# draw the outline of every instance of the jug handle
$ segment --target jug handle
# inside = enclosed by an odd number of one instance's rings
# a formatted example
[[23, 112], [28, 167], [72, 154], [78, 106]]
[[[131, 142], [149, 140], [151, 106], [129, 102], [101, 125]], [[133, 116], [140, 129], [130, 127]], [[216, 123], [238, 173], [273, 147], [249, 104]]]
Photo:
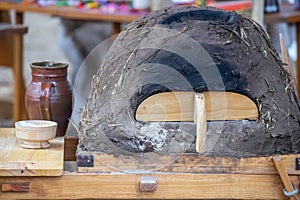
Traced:
[[52, 119], [51, 115], [50, 104], [50, 100], [51, 88], [54, 87], [54, 84], [50, 82], [46, 82], [45, 84], [44, 81], [41, 85], [41, 91], [40, 102], [42, 117], [42, 119], [46, 120], [50, 120]]

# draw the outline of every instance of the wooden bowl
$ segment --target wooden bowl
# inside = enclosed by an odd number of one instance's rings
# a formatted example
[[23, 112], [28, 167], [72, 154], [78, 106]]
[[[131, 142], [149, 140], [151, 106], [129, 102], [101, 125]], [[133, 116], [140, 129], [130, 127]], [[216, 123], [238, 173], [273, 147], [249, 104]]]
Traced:
[[46, 148], [50, 147], [50, 143], [49, 140], [55, 138], [56, 135], [57, 123], [53, 121], [41, 120], [25, 120], [23, 121], [19, 121], [15, 123], [16, 133], [16, 137], [20, 139], [21, 139], [21, 146], [24, 148], [32, 148], [36, 149], [41, 148]]

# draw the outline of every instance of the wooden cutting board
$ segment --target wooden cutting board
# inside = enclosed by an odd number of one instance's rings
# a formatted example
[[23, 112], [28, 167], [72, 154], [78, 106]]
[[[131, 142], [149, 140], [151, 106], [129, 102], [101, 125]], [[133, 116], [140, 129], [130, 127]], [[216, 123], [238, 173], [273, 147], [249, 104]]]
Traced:
[[46, 149], [25, 149], [20, 146], [20, 140], [15, 137], [15, 128], [0, 128], [0, 176], [61, 176], [63, 173], [64, 142], [64, 137], [59, 137], [49, 141], [52, 145]]

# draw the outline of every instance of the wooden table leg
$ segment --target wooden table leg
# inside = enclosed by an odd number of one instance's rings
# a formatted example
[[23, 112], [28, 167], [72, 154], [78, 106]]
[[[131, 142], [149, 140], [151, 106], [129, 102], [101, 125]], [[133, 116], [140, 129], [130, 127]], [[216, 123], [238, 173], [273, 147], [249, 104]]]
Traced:
[[16, 23], [19, 24], [23, 24], [23, 12], [16, 12]]
[[[14, 87], [14, 107], [13, 118], [15, 122], [24, 119], [28, 119], [27, 114], [26, 112], [24, 99], [25, 97], [25, 87], [23, 75], [23, 35], [19, 34], [13, 36], [13, 61], [12, 66], [13, 64], [14, 80], [15, 80]], [[16, 23], [18, 24], [22, 24], [23, 22], [23, 13], [17, 12], [16, 15]]]
[[298, 22], [297, 24], [296, 22], [296, 27], [297, 31], [296, 29], [297, 41], [297, 63], [296, 67], [297, 79], [298, 95], [300, 95], [300, 22]]
[[[3, 36], [5, 37], [0, 37], [0, 48], [0, 65], [5, 66], [11, 66], [12, 64], [13, 55], [12, 54], [12, 45], [11, 45], [13, 40], [12, 37], [8, 36]], [[11, 22], [9, 14], [7, 11], [0, 11], [0, 22], [2, 23], [6, 23], [10, 24]]]
[[11, 21], [8, 11], [2, 11], [1, 9], [0, 14], [0, 22], [1, 22], [4, 23], [2, 22], [7, 23], [11, 23]]
[[22, 52], [23, 48], [22, 41], [22, 35], [14, 35], [13, 38], [13, 50], [14, 54], [13, 59], [14, 57], [13, 62], [14, 84], [14, 108], [13, 117], [15, 122], [23, 119], [26, 118], [26, 111], [24, 114], [25, 108], [24, 102], [25, 94], [25, 89], [23, 75], [23, 65]]
[[119, 34], [121, 31], [121, 24], [117, 22], [113, 22], [113, 35]]

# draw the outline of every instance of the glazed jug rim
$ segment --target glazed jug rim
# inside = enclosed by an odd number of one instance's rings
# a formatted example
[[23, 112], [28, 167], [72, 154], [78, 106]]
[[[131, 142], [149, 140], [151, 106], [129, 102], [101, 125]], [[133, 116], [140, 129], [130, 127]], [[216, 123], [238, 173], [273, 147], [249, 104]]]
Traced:
[[69, 66], [67, 65], [69, 64], [60, 62], [48, 61], [42, 61], [40, 62], [34, 62], [30, 64], [30, 67], [33, 68], [65, 68]]

